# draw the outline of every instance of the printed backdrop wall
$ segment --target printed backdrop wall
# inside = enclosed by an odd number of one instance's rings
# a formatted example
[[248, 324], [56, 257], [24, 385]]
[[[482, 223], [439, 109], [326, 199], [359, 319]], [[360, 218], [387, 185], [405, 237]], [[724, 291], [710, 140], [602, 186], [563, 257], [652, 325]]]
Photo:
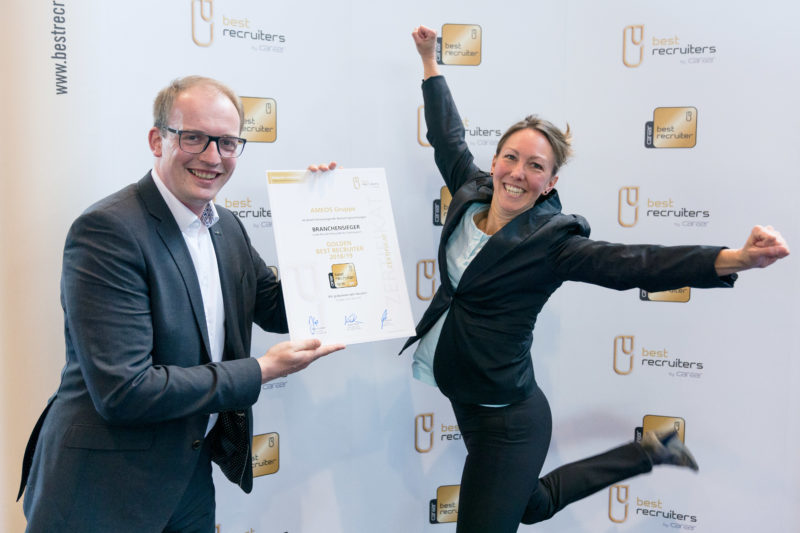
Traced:
[[[222, 79], [246, 98], [248, 144], [235, 175], [216, 201], [238, 213], [267, 264], [277, 266], [265, 170], [299, 168], [333, 159], [348, 167], [386, 167], [413, 311], [419, 319], [438, 284], [437, 245], [449, 199], [435, 168], [422, 124], [421, 67], [409, 33], [420, 23], [436, 28], [441, 35], [441, 63], [463, 115], [469, 145], [481, 166], [488, 167], [501, 131], [526, 114], [537, 113], [574, 131], [576, 156], [562, 171], [559, 187], [565, 211], [584, 215], [592, 223], [594, 238], [613, 241], [741, 245], [753, 224], [773, 224], [796, 247], [800, 245], [796, 201], [800, 194], [799, 158], [797, 5], [782, 1], [635, 2], [555, 1], [378, 2], [363, 0], [187, 0], [123, 2], [51, 0], [9, 3], [3, 20], [3, 167], [4, 217], [0, 271], [2, 374], [2, 530], [23, 530], [21, 504], [14, 504], [23, 450], [29, 431], [57, 384], [64, 356], [58, 288], [62, 242], [71, 221], [92, 202], [143, 176], [153, 163], [146, 142], [154, 94], [175, 77], [197, 73]], [[744, 272], [734, 290], [685, 290], [652, 294], [567, 284], [553, 297], [537, 323], [533, 353], [537, 379], [553, 406], [554, 432], [545, 471], [633, 439], [637, 428], [676, 423], [702, 466], [698, 474], [668, 467], [617, 485], [573, 505], [547, 523], [521, 527], [521, 531], [600, 532], [683, 530], [709, 532], [798, 531], [800, 367], [797, 262], [791, 257], [765, 272]], [[217, 530], [222, 533], [454, 531], [464, 447], [450, 404], [439, 392], [410, 378], [410, 353], [397, 357], [403, 339], [353, 346], [295, 375], [265, 384], [255, 410], [255, 490], [247, 496], [217, 474]], [[258, 333], [252, 350], [256, 357], [285, 337]]]

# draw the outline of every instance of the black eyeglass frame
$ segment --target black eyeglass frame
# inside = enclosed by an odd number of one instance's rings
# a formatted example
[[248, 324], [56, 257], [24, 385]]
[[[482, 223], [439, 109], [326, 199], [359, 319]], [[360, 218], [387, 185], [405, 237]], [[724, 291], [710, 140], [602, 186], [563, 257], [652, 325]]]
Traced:
[[[184, 151], [188, 153], [197, 154], [203, 153], [211, 142], [215, 142], [218, 153], [222, 158], [239, 158], [243, 152], [247, 140], [243, 138], [228, 135], [218, 136], [214, 136], [203, 132], [191, 130], [179, 130], [166, 126], [162, 126], [162, 129], [178, 135], [179, 147]], [[207, 137], [207, 141], [199, 151], [195, 152], [185, 149], [182, 144], [182, 136], [184, 133], [188, 133], [206, 136]], [[240, 146], [237, 153], [233, 155], [226, 155], [221, 152], [219, 141], [221, 139], [233, 139], [237, 140], [237, 146]]]

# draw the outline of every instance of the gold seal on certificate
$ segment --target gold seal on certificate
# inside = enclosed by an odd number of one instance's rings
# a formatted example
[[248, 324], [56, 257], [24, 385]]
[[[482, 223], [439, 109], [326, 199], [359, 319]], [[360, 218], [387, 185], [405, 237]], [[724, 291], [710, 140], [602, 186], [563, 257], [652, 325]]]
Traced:
[[351, 262], [346, 264], [338, 264], [331, 267], [332, 271], [329, 275], [329, 280], [332, 288], [336, 288], [353, 287], [357, 286], [357, 279], [354, 266]]
[[290, 335], [292, 339], [315, 337], [326, 343], [337, 342], [352, 344], [414, 335], [414, 327], [384, 169], [337, 169], [326, 173], [313, 173], [306, 171], [267, 171], [267, 183]]

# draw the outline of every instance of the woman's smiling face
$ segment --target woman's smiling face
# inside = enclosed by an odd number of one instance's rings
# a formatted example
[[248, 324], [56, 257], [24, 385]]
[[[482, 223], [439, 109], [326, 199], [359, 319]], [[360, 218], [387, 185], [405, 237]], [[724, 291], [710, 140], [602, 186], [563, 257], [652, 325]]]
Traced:
[[551, 189], [558, 180], [558, 176], [552, 176], [554, 165], [554, 154], [551, 146], [545, 135], [535, 129], [525, 128], [510, 135], [493, 159], [492, 168], [494, 191], [492, 199], [492, 207], [496, 215], [508, 221], [532, 207], [543, 191]]

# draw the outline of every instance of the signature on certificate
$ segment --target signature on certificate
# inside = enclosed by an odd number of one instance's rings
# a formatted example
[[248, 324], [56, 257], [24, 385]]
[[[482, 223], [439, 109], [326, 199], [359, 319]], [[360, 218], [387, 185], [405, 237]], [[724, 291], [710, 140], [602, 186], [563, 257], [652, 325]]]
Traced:
[[351, 313], [344, 316], [344, 325], [347, 326], [355, 326], [362, 323], [362, 322], [358, 320], [358, 317], [356, 313]]
[[383, 329], [385, 323], [388, 317], [388, 310], [386, 309], [385, 308], [381, 316], [381, 329]]
[[316, 333], [319, 326], [319, 320], [313, 316], [309, 316], [308, 320], [308, 324], [309, 330], [311, 335], [314, 335]]

